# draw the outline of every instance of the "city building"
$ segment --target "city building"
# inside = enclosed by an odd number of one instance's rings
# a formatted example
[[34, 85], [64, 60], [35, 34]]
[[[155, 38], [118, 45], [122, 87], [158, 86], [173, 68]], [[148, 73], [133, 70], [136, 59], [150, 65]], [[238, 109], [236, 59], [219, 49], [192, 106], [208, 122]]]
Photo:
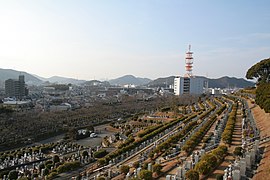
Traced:
[[189, 48], [189, 49], [186, 55], [185, 61], [186, 65], [185, 64], [186, 73], [183, 77], [179, 76], [176, 76], [174, 80], [174, 94], [177, 95], [190, 94], [199, 95], [205, 93], [205, 92], [208, 87], [208, 82], [206, 78], [202, 77], [197, 77], [192, 74], [193, 64], [193, 52], [190, 51], [191, 47], [190, 45]]
[[5, 93], [7, 97], [14, 97], [18, 99], [22, 99], [24, 96], [28, 95], [28, 91], [25, 85], [24, 76], [25, 75], [21, 75], [20, 74], [19, 79], [9, 79], [5, 81]]

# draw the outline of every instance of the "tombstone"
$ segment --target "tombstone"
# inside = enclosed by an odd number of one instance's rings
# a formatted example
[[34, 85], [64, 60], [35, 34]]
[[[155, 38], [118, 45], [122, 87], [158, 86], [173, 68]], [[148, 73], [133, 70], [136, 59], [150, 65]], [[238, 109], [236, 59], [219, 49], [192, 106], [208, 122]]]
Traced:
[[130, 173], [128, 172], [126, 176], [126, 180], [128, 180], [130, 177]]
[[148, 163], [148, 171], [152, 171], [152, 163]]
[[254, 165], [255, 164], [256, 156], [256, 151], [254, 147], [253, 150], [252, 148], [250, 153], [251, 157], [251, 165]]
[[166, 180], [171, 180], [171, 175], [166, 175]]
[[246, 162], [244, 158], [241, 158], [240, 163], [240, 175], [244, 177], [245, 177], [246, 169]]
[[194, 156], [195, 164], [197, 164], [199, 160], [199, 155], [195, 154], [197, 155]]
[[232, 174], [233, 180], [240, 180], [241, 176], [240, 175], [240, 170], [236, 169], [237, 170], [234, 170]]
[[192, 169], [192, 165], [191, 161], [187, 161], [185, 162], [185, 166], [188, 170]]
[[205, 150], [203, 149], [201, 149], [200, 152], [200, 156], [203, 156], [205, 154]]
[[183, 171], [182, 173], [183, 169], [184, 168], [180, 167], [177, 169], [177, 176], [178, 178], [182, 178], [183, 176]]
[[255, 151], [257, 155], [259, 146], [260, 141], [259, 140], [255, 140], [255, 149], [257, 151]]
[[41, 177], [44, 177], [45, 169], [42, 169], [41, 172]]
[[141, 170], [141, 167], [140, 167], [138, 168], [137, 168], [136, 172], [137, 170], [137, 174], [139, 174]]
[[245, 156], [246, 163], [246, 167], [249, 169], [251, 169], [251, 157], [250, 153], [247, 153], [246, 158]]

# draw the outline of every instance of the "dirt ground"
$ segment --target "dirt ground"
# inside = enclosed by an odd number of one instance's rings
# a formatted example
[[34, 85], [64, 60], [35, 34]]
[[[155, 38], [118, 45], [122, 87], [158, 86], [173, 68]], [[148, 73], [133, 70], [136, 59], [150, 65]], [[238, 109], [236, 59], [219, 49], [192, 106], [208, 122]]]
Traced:
[[[249, 105], [252, 111], [256, 122], [258, 127], [260, 130], [260, 134], [261, 138], [270, 136], [270, 113], [265, 113], [265, 111], [258, 106], [253, 107], [253, 106], [249, 100]], [[267, 179], [267, 176], [269, 179], [270, 173], [270, 142], [263, 144], [264, 148], [265, 146], [263, 158], [261, 161], [256, 173], [253, 178], [255, 180]]]

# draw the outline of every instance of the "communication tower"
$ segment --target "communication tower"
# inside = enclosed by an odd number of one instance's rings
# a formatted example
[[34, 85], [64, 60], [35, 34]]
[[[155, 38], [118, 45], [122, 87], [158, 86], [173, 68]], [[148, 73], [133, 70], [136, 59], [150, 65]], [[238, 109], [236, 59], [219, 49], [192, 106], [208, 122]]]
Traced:
[[186, 53], [185, 62], [186, 66], [185, 64], [186, 73], [185, 75], [186, 77], [190, 77], [192, 76], [193, 62], [193, 52], [191, 52], [191, 45], [189, 45], [189, 48], [187, 52]]

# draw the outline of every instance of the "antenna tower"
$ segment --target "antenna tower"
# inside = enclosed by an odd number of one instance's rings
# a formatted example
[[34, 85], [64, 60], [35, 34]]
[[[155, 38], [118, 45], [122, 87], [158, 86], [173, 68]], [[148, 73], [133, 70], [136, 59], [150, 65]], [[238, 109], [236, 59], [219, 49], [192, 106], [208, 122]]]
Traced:
[[189, 48], [187, 52], [186, 51], [185, 63], [186, 75], [187, 77], [191, 77], [192, 76], [193, 62], [193, 52], [191, 52], [191, 45], [189, 45]]

